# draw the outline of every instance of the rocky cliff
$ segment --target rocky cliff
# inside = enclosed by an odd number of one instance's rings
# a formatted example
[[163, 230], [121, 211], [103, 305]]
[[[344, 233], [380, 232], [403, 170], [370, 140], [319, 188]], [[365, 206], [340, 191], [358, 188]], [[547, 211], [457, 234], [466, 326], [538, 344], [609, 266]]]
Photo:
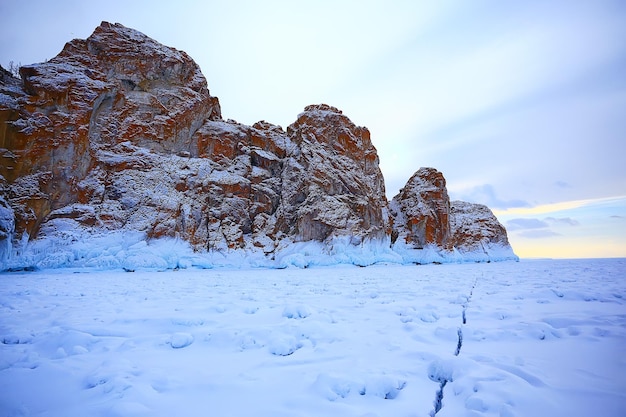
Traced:
[[514, 259], [505, 231], [487, 208], [449, 202], [442, 174], [433, 169], [420, 169], [389, 205], [385, 196], [384, 181], [368, 129], [354, 124], [339, 110], [326, 104], [308, 106], [287, 129], [262, 121], [250, 126], [222, 119], [219, 101], [209, 93], [206, 80], [195, 62], [184, 52], [162, 45], [130, 27], [103, 22], [88, 39], [71, 41], [51, 61], [21, 67], [19, 79], [2, 70], [0, 74], [0, 259], [7, 266], [25, 253], [28, 240], [48, 240], [64, 246], [86, 237], [122, 231], [141, 232], [147, 240], [172, 236], [187, 242], [198, 252], [255, 251], [269, 258], [297, 242], [319, 242], [325, 249], [340, 241], [358, 249], [373, 243], [393, 251], [394, 246], [417, 251], [433, 247], [448, 254], [482, 251], [484, 260], [489, 259], [488, 245], [506, 247]]
[[435, 245], [446, 249], [450, 248], [449, 242], [450, 234], [450, 202], [447, 192], [445, 179], [442, 173], [433, 168], [420, 168], [408, 181], [407, 183], [393, 199], [390, 204], [398, 237], [416, 249], [422, 249], [428, 245]]

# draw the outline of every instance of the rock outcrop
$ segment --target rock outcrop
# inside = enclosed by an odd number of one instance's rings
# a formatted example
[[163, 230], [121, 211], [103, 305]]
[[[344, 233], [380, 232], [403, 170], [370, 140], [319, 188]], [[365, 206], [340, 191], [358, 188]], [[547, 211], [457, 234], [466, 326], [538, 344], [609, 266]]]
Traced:
[[450, 246], [464, 253], [489, 253], [495, 250], [499, 250], [510, 247], [506, 230], [487, 206], [483, 205], [460, 201], [451, 201], [450, 206], [451, 215], [450, 222], [451, 238], [449, 242]]
[[422, 249], [428, 245], [434, 245], [443, 248], [449, 249], [450, 225], [450, 203], [443, 174], [433, 168], [420, 168], [393, 199], [390, 204], [391, 212], [395, 219], [394, 224], [398, 237], [416, 249]]
[[[455, 248], [474, 251], [476, 241], [508, 245], [505, 230], [483, 211], [449, 203], [443, 176], [434, 169], [420, 169], [391, 204], [391, 213], [385, 196], [384, 181], [369, 131], [352, 123], [340, 110], [324, 104], [308, 106], [287, 129], [262, 121], [250, 126], [223, 119], [218, 99], [210, 95], [206, 80], [195, 62], [184, 52], [162, 45], [137, 31], [120, 25], [103, 22], [88, 39], [68, 42], [60, 53], [48, 62], [21, 67], [19, 80], [4, 70], [0, 71], [0, 261], [5, 261], [30, 238], [74, 241], [77, 236], [125, 230], [143, 232], [148, 239], [174, 236], [190, 243], [198, 251], [260, 251], [269, 257], [294, 242], [315, 241], [330, 245], [338, 239], [355, 246], [371, 242], [391, 246], [392, 236], [417, 249], [432, 244], [447, 252]], [[455, 213], [463, 212], [462, 220], [455, 220]]]
[[282, 231], [288, 235], [293, 235], [298, 240], [312, 240], [325, 241], [330, 237], [349, 236], [355, 245], [365, 240], [382, 239], [389, 234], [390, 226], [386, 206], [384, 180], [379, 167], [378, 155], [370, 139], [370, 133], [366, 128], [356, 126], [336, 108], [325, 105], [308, 106], [298, 117], [296, 122], [288, 127], [287, 136], [293, 145], [285, 161], [282, 179], [282, 204], [278, 219]]
[[33, 236], [37, 234], [40, 224], [50, 213], [74, 203], [86, 203], [96, 196], [80, 184], [96, 172], [117, 173], [129, 169], [141, 169], [151, 161], [142, 159], [141, 152], [168, 154], [191, 150], [191, 137], [206, 120], [221, 118], [218, 100], [209, 95], [206, 81], [199, 68], [185, 53], [164, 46], [137, 31], [103, 22], [88, 39], [68, 42], [58, 56], [45, 63], [23, 66], [20, 70], [21, 82], [2, 89], [3, 98], [0, 116], [4, 126], [0, 147], [6, 149], [0, 174], [13, 184], [16, 197], [22, 203], [16, 213], [16, 231]]
[[508, 251], [510, 247], [506, 231], [487, 206], [460, 201], [450, 201], [446, 187], [446, 182], [442, 173], [433, 168], [420, 168], [394, 198], [390, 203], [390, 209], [394, 222], [394, 244], [413, 249], [423, 249], [430, 246], [469, 255], [473, 259], [499, 258], [497, 254]]

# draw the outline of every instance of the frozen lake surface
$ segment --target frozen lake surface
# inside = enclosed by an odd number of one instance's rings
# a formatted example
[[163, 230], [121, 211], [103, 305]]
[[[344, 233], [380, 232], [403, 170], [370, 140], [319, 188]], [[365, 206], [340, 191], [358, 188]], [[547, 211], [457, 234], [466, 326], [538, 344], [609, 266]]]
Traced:
[[88, 271], [63, 269], [0, 274], [0, 416], [392, 416], [623, 416], [626, 405], [626, 259], [603, 260], [531, 260], [483, 264], [342, 266], [301, 269], [193, 269], [159, 272]]

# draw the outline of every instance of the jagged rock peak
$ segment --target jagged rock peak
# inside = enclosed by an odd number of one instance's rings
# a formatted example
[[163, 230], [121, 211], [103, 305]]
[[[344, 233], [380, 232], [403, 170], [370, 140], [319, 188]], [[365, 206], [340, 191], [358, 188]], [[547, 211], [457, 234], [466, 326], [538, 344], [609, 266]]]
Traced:
[[296, 226], [291, 233], [295, 234], [298, 240], [326, 240], [341, 236], [350, 236], [356, 244], [364, 239], [381, 239], [390, 233], [383, 177], [379, 167], [377, 152], [371, 142], [368, 128], [357, 126], [339, 110], [325, 104], [306, 106], [304, 112], [299, 115], [297, 121], [287, 128], [287, 134], [294, 147], [285, 163], [283, 174], [283, 199], [286, 204], [279, 223]]
[[13, 186], [17, 234], [25, 233], [36, 237], [41, 222], [53, 211], [74, 203], [88, 201], [95, 196], [79, 185], [98, 172], [109, 172], [149, 166], [154, 160], [145, 155], [146, 151], [168, 155], [197, 152], [194, 134], [207, 120], [222, 120], [218, 99], [210, 96], [205, 79], [196, 63], [185, 53], [160, 44], [141, 33], [118, 24], [103, 22], [88, 39], [70, 41], [57, 56], [44, 63], [23, 66], [20, 70], [22, 82], [20, 88], [3, 83], [0, 87], [0, 94], [8, 99], [0, 100], [0, 119], [6, 127], [0, 131], [0, 146], [10, 152], [4, 152], [0, 172]]
[[335, 107], [327, 104], [322, 103], [320, 104], [312, 104], [307, 106], [306, 105], [303, 113], [317, 111], [322, 112], [326, 112], [338, 114], [342, 114], [342, 111]]
[[124, 88], [140, 91], [150, 90], [155, 85], [170, 84], [181, 85], [203, 94], [208, 94], [207, 83], [198, 66], [185, 52], [163, 45], [135, 29], [129, 28], [117, 23], [102, 22], [86, 40], [75, 39], [67, 43], [59, 55], [53, 59], [60, 61], [65, 59], [74, 60], [86, 65], [93, 71], [100, 71], [107, 80], [118, 80], [122, 82]]

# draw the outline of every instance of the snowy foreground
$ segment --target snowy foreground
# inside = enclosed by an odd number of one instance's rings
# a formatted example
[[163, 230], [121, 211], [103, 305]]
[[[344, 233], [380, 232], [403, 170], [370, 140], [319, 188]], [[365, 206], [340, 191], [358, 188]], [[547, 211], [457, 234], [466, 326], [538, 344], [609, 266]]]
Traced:
[[0, 274], [0, 416], [432, 416], [624, 416], [626, 402], [626, 259], [606, 260], [540, 260], [481, 264], [352, 266], [278, 269], [191, 269], [161, 272], [101, 272], [63, 269]]

